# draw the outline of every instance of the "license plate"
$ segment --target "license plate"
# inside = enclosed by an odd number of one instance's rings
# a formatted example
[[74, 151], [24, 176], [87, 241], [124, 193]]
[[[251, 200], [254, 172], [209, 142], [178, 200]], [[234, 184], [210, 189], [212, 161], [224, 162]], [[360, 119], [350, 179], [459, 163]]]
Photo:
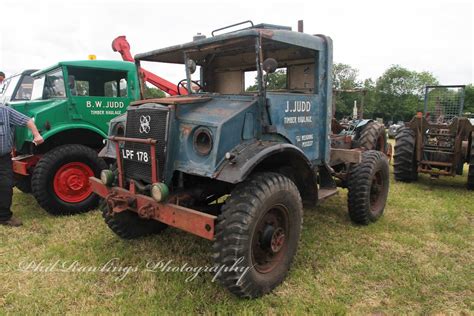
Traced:
[[147, 151], [143, 151], [131, 149], [121, 149], [121, 155], [123, 159], [139, 162], [144, 163], [149, 163], [151, 159], [150, 155]]

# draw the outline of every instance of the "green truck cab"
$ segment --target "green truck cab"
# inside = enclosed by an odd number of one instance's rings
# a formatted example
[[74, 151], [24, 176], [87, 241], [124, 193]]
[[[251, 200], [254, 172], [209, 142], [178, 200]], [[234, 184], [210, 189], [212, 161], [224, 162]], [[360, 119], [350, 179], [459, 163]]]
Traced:
[[34, 119], [37, 126], [45, 141], [41, 146], [34, 146], [31, 132], [25, 127], [15, 129], [15, 149], [13, 161], [17, 188], [24, 192], [32, 192], [37, 201], [44, 209], [53, 214], [70, 214], [82, 212], [92, 209], [97, 205], [98, 199], [93, 193], [88, 182], [90, 176], [98, 176], [101, 170], [107, 166], [105, 162], [96, 155], [103, 146], [103, 140], [107, 137], [110, 120], [124, 113], [131, 102], [140, 98], [140, 85], [135, 64], [130, 62], [98, 60], [84, 60], [82, 61], [65, 61], [32, 74], [34, 79], [31, 100], [7, 103], [7, 105]]

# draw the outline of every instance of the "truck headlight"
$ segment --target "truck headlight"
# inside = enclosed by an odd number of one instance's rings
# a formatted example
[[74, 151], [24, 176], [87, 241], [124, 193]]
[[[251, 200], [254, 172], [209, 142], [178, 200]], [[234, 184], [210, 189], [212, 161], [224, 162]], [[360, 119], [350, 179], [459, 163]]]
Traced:
[[196, 152], [199, 154], [204, 156], [209, 154], [212, 149], [213, 145], [213, 141], [211, 131], [207, 128], [203, 127], [199, 127], [195, 132], [193, 138], [193, 146]]
[[169, 194], [169, 190], [166, 184], [162, 183], [154, 183], [151, 188], [151, 195], [154, 200], [158, 202], [162, 202], [162, 201], [166, 200]]
[[100, 178], [103, 184], [107, 186], [111, 186], [113, 183], [115, 179], [115, 175], [114, 175], [113, 171], [106, 169], [101, 171]]

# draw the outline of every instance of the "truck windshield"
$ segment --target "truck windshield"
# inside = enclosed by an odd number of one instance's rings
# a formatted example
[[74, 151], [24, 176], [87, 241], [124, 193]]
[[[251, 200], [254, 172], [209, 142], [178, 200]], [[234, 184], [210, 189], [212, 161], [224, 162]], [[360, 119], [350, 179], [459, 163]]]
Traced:
[[4, 104], [10, 101], [12, 98], [13, 93], [18, 82], [20, 78], [20, 75], [16, 75], [18, 76], [15, 76], [5, 80], [0, 88], [0, 104]]
[[18, 101], [22, 101], [29, 100], [31, 99], [33, 84], [33, 78], [29, 75], [23, 75], [21, 80], [19, 83], [18, 88], [15, 93], [12, 97], [12, 100]]
[[42, 99], [59, 98], [64, 98], [66, 95], [62, 69], [58, 68], [48, 73], [35, 78], [33, 83], [32, 100]]

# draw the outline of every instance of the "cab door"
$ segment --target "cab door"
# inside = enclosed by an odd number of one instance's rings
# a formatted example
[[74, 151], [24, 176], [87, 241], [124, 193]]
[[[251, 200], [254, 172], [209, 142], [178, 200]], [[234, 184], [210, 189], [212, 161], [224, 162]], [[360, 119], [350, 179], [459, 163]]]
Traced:
[[105, 133], [108, 133], [108, 123], [111, 119], [124, 113], [131, 101], [133, 101], [131, 90], [128, 84], [129, 80], [129, 72], [122, 70], [118, 70], [95, 68], [68, 67], [66, 74], [68, 90], [73, 108], [72, 119], [83, 121], [95, 126]]

